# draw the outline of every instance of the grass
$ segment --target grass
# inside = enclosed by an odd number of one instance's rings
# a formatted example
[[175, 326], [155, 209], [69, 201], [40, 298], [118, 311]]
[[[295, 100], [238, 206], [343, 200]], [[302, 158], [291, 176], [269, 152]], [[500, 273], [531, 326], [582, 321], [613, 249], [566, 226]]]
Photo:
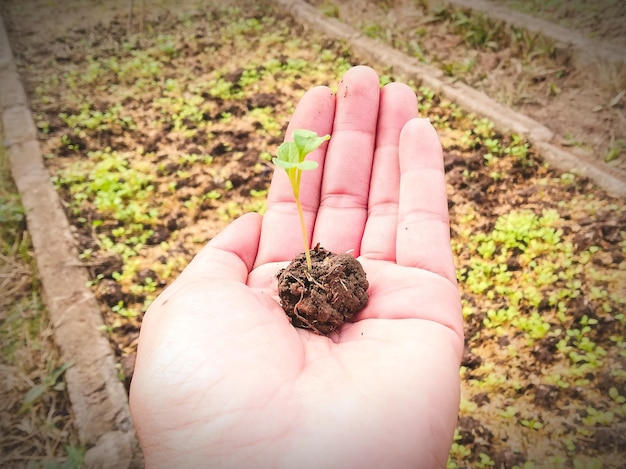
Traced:
[[0, 411], [0, 431], [3, 436], [0, 446], [0, 459], [3, 467], [56, 468], [73, 468], [82, 465], [83, 450], [79, 445], [76, 432], [72, 426], [71, 410], [63, 379], [63, 373], [72, 364], [60, 363], [58, 352], [54, 344], [48, 316], [43, 302], [30, 240], [26, 227], [24, 210], [20, 202], [19, 196], [11, 178], [6, 149], [0, 146], [0, 346], [2, 350], [0, 357], [0, 391], [3, 401]]

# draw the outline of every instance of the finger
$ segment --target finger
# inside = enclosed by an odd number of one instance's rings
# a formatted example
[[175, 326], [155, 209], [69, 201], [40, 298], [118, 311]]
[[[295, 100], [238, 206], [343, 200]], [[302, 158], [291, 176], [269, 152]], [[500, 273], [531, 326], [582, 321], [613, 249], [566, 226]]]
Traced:
[[463, 320], [458, 290], [457, 286], [438, 274], [426, 270], [399, 266], [389, 262], [384, 262], [360, 258], [370, 283], [369, 294], [369, 300], [367, 306], [352, 319], [357, 322], [368, 319], [419, 319], [440, 324], [454, 331], [458, 337], [463, 338]]
[[401, 133], [399, 150], [400, 160], [400, 185], [396, 253], [396, 258], [399, 265], [422, 268], [443, 276], [456, 284], [454, 263], [451, 250], [446, 185], [441, 144], [435, 130], [427, 119], [413, 119], [406, 124]]
[[360, 255], [372, 259], [386, 260], [395, 262], [396, 234], [400, 178], [399, 161], [399, 143], [400, 133], [405, 123], [411, 119], [417, 117], [417, 101], [414, 91], [406, 85], [399, 83], [391, 83], [382, 88], [376, 135], [376, 145], [371, 178], [367, 220], [362, 242]]
[[[284, 170], [278, 167], [274, 172], [268, 196], [256, 265], [290, 259], [296, 254], [303, 251], [303, 243], [298, 215], [290, 182]], [[292, 132], [296, 129], [306, 129], [315, 131], [320, 135], [331, 134], [335, 107], [335, 96], [329, 88], [320, 86], [309, 90], [301, 99], [287, 128], [287, 140], [291, 139]], [[309, 154], [306, 159], [317, 161], [320, 165], [316, 170], [302, 172], [301, 197], [309, 241], [312, 232], [318, 207], [326, 144]]]
[[320, 242], [324, 248], [337, 252], [345, 252], [352, 249], [355, 256], [359, 256], [361, 240], [366, 219], [370, 179], [374, 148], [380, 93], [379, 78], [375, 71], [368, 67], [360, 66], [351, 69], [344, 75], [337, 93], [337, 102], [332, 136], [328, 148], [324, 166], [324, 177], [322, 182], [320, 203], [317, 215], [312, 243]]

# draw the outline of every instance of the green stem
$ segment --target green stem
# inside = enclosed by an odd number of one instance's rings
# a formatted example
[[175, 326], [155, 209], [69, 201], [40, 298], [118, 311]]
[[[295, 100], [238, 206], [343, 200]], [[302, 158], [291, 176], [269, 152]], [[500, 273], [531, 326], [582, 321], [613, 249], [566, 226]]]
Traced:
[[308, 267], [309, 273], [312, 269], [312, 263], [310, 254], [309, 249], [309, 244], [305, 221], [302, 207], [299, 196], [295, 198], [299, 215], [303, 238], [304, 244], [304, 250]]

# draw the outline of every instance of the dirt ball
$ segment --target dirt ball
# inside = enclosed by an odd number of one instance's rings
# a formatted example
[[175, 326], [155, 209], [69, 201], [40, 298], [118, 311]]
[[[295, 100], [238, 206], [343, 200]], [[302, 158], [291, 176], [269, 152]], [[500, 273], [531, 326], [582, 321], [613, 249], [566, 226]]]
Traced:
[[287, 267], [278, 272], [278, 294], [283, 308], [294, 326], [311, 330], [322, 335], [327, 335], [336, 330], [366, 306], [368, 299], [367, 291], [369, 284], [361, 264], [351, 254], [336, 254], [317, 246], [311, 253], [312, 268], [309, 272], [304, 252], [295, 257]]

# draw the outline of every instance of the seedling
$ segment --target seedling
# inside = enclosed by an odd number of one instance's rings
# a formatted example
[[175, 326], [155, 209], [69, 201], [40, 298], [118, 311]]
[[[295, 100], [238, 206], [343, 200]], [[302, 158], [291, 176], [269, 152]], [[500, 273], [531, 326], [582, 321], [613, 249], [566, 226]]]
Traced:
[[281, 305], [293, 326], [310, 330], [321, 335], [328, 335], [339, 328], [367, 305], [369, 284], [364, 270], [360, 263], [349, 253], [337, 254], [320, 247], [319, 242], [312, 253], [309, 248], [309, 243], [300, 195], [300, 190], [302, 171], [315, 169], [319, 165], [315, 162], [305, 160], [306, 156], [317, 148], [325, 141], [330, 139], [330, 135], [318, 136], [315, 132], [308, 130], [294, 130], [293, 141], [281, 144], [273, 161], [275, 165], [284, 168], [290, 181], [299, 216], [305, 252], [296, 256], [286, 267], [277, 273], [277, 290]]
[[293, 131], [293, 141], [281, 143], [277, 151], [277, 157], [272, 158], [273, 163], [286, 171], [290, 181], [299, 216], [303, 239], [304, 247], [308, 270], [312, 271], [312, 263], [309, 248], [309, 243], [303, 211], [300, 196], [300, 188], [302, 171], [316, 169], [318, 165], [316, 161], [305, 160], [306, 156], [317, 148], [325, 141], [330, 140], [330, 134], [320, 137], [316, 132], [308, 130], [299, 129]]

